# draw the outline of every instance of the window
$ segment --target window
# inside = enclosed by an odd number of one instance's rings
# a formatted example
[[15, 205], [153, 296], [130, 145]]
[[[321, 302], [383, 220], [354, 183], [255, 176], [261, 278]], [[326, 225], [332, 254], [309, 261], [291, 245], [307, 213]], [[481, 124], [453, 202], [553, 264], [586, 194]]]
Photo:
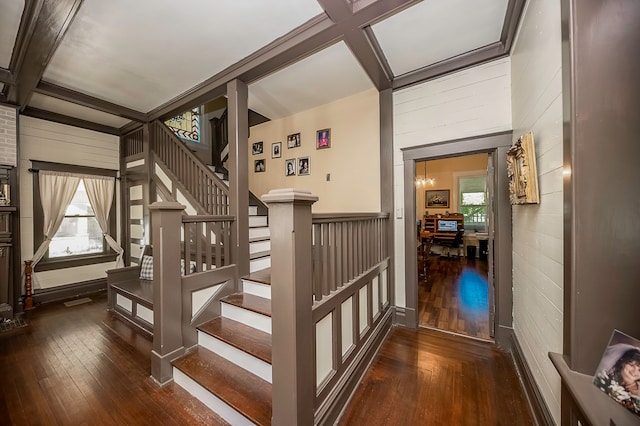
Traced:
[[104, 240], [103, 233], [96, 219], [85, 190], [84, 182], [81, 180], [74, 196], [66, 211], [62, 224], [56, 234], [52, 239], [49, 248], [48, 258], [58, 258], [68, 256], [97, 253], [103, 253], [105, 249], [106, 244]]
[[[47, 252], [42, 259], [35, 267], [36, 272], [66, 268], [112, 261], [115, 254], [110, 248], [104, 237], [89, 201], [83, 180], [80, 181], [70, 205], [66, 209], [65, 216], [58, 230], [52, 239]], [[31, 160], [34, 169], [73, 173], [85, 175], [106, 176], [116, 177], [117, 171]], [[38, 248], [44, 240], [43, 228], [44, 216], [40, 195], [40, 189], [38, 173], [33, 173], [34, 248]], [[114, 198], [109, 216], [109, 229], [112, 237], [116, 228], [116, 198], [114, 190]]]
[[486, 177], [481, 176], [477, 177], [463, 177], [459, 178], [460, 211], [464, 216], [465, 229], [480, 231], [486, 231], [486, 218], [487, 210], [486, 201], [487, 197], [486, 190]]

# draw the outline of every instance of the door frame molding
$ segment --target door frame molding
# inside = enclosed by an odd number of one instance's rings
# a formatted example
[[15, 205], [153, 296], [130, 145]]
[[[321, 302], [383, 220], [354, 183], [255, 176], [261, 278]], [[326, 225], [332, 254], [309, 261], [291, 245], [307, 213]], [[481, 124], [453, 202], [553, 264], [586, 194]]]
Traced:
[[406, 296], [405, 325], [414, 328], [418, 328], [418, 302], [417, 253], [415, 245], [416, 222], [415, 189], [414, 185], [416, 161], [432, 160], [450, 157], [482, 153], [494, 153], [494, 188], [493, 201], [495, 222], [494, 223], [494, 245], [495, 321], [495, 341], [498, 346], [506, 348], [511, 347], [511, 336], [513, 332], [512, 309], [513, 305], [512, 282], [512, 213], [509, 199], [506, 152], [512, 143], [512, 131], [504, 132], [447, 141], [402, 149], [404, 173], [404, 201], [405, 221], [404, 225], [405, 243], [405, 292]]

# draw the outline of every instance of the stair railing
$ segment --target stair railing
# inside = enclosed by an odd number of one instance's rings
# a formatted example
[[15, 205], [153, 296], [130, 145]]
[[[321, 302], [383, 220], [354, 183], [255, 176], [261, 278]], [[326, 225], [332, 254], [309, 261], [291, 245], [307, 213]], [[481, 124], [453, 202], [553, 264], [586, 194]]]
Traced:
[[[179, 357], [189, 348], [197, 345], [197, 332], [195, 327], [219, 315], [220, 311], [219, 303], [212, 303], [235, 291], [235, 284], [238, 280], [238, 272], [230, 249], [232, 224], [235, 218], [231, 216], [183, 216], [184, 206], [176, 202], [155, 202], [150, 207], [153, 225], [152, 229], [154, 245], [153, 282], [153, 313], [154, 317], [153, 346], [151, 361], [151, 369], [153, 380], [162, 385], [169, 382], [172, 377], [171, 361]], [[200, 294], [206, 289], [206, 300], [201, 299]]]
[[391, 324], [389, 257], [387, 251], [386, 230], [390, 215], [382, 213], [364, 214], [311, 215], [311, 205], [318, 199], [309, 192], [289, 189], [272, 191], [261, 198], [269, 207], [269, 221], [271, 233], [272, 387], [272, 423], [277, 424], [333, 424], [357, 384], [358, 379], [375, 354]]

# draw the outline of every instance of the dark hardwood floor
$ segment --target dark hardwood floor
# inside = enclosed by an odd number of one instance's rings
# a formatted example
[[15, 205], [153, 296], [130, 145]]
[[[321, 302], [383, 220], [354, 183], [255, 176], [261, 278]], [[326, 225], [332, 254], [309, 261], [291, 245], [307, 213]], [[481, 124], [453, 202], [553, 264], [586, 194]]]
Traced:
[[419, 257], [418, 291], [419, 301], [419, 325], [487, 340], [491, 340], [489, 320], [488, 263], [479, 259], [471, 260], [464, 258], [430, 255], [427, 264], [426, 275], [422, 257]]
[[[145, 425], [188, 425], [195, 424], [222, 425], [226, 423], [175, 384], [160, 389], [149, 379], [151, 342], [106, 312], [106, 296], [92, 296], [93, 302], [67, 308], [61, 303], [40, 307], [29, 313], [28, 326], [0, 334], [0, 425]], [[345, 425], [421, 425], [426, 424], [523, 425], [532, 424], [528, 408], [508, 355], [497, 350], [490, 344], [424, 329], [417, 331], [394, 327], [339, 423]]]
[[426, 329], [413, 330], [398, 327], [393, 328], [356, 391], [339, 424], [376, 426], [381, 425], [514, 425], [523, 426], [535, 424], [509, 354], [500, 351], [493, 344]]
[[211, 425], [227, 425], [224, 421], [185, 391], [173, 384], [159, 389], [150, 378], [150, 358], [151, 342], [106, 312], [106, 295], [92, 296], [94, 302], [66, 308], [62, 303], [41, 307], [29, 313], [28, 326], [0, 334], [0, 425], [142, 425], [147, 424], [164, 425], [206, 424]]

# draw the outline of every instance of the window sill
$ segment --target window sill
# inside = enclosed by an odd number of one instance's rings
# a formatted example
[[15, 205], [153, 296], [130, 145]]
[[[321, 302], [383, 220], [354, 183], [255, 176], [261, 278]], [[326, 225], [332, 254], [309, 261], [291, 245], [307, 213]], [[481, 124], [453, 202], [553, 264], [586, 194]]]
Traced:
[[113, 253], [82, 256], [71, 258], [67, 258], [52, 260], [42, 260], [35, 266], [34, 271], [39, 272], [62, 269], [110, 262], [115, 261], [116, 252], [111, 252]]

